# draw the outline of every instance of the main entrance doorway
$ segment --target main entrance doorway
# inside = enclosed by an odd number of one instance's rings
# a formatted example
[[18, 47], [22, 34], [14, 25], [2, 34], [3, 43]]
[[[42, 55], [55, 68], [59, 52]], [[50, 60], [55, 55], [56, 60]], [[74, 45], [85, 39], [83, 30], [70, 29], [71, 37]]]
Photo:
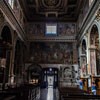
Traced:
[[58, 87], [58, 69], [56, 68], [43, 68], [42, 82], [42, 87], [44, 88], [51, 87], [55, 88]]
[[48, 83], [48, 87], [53, 87], [54, 77], [55, 76], [47, 76]]

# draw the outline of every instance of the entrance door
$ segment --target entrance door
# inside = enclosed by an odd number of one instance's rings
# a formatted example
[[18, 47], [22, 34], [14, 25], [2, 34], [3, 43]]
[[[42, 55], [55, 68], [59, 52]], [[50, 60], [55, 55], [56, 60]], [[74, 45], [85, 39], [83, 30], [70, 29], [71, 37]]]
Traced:
[[54, 76], [49, 76], [47, 77], [48, 83], [48, 87], [51, 86], [53, 87], [54, 80]]

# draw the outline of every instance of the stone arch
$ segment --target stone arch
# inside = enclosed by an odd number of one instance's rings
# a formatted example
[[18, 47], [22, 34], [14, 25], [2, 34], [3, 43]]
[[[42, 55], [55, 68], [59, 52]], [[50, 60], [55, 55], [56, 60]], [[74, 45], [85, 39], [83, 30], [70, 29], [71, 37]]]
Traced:
[[96, 22], [94, 22], [94, 23], [90, 29], [91, 29], [90, 32], [90, 37], [89, 35], [90, 38], [89, 43], [90, 41], [89, 45], [90, 43], [90, 61], [91, 73], [92, 75], [96, 75], [97, 73], [97, 76], [100, 72], [100, 67], [99, 69], [100, 63], [100, 51], [99, 53], [100, 49], [100, 45], [99, 36], [100, 38], [99, 31], [99, 24]]
[[92, 45], [96, 45], [95, 42], [97, 41], [96, 38], [99, 38], [98, 29], [98, 27], [94, 24], [91, 29], [90, 36], [90, 47]]
[[12, 44], [12, 36], [11, 31], [9, 27], [5, 25], [2, 30], [1, 35], [2, 40], [6, 42], [8, 42]]
[[3, 83], [3, 87], [4, 89], [7, 82], [8, 84], [10, 72], [11, 62], [11, 56], [12, 42], [12, 37], [11, 30], [8, 25], [4, 25], [2, 28], [0, 35], [0, 56], [1, 68], [3, 69], [2, 76], [1, 74], [0, 78], [1, 76], [3, 81], [0, 82]]
[[42, 76], [41, 78], [42, 72], [42, 68], [39, 64], [33, 63], [32, 64], [28, 66], [27, 71], [27, 78], [29, 82], [29, 83], [33, 84], [36, 83], [40, 83]]
[[[90, 28], [88, 29], [89, 37], [89, 45], [90, 43], [90, 37], [91, 31], [94, 25], [96, 26], [98, 30], [99, 37], [100, 39], [100, 24], [96, 19], [92, 24]], [[99, 42], [100, 44], [100, 41]]]

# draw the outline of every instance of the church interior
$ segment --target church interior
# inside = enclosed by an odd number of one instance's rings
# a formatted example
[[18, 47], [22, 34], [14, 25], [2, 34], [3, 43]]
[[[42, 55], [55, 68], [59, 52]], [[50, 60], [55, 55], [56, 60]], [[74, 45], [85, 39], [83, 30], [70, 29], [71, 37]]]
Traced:
[[100, 0], [0, 0], [0, 100], [100, 100]]

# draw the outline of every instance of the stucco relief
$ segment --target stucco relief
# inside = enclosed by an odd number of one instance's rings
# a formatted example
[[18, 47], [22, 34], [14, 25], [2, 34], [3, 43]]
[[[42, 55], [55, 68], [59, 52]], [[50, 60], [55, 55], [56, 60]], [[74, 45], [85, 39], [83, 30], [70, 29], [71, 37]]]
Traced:
[[75, 80], [73, 79], [75, 76], [73, 71], [75, 70], [71, 67], [73, 66], [67, 65], [65, 66], [60, 66], [60, 79], [61, 81], [65, 81], [70, 82]]

